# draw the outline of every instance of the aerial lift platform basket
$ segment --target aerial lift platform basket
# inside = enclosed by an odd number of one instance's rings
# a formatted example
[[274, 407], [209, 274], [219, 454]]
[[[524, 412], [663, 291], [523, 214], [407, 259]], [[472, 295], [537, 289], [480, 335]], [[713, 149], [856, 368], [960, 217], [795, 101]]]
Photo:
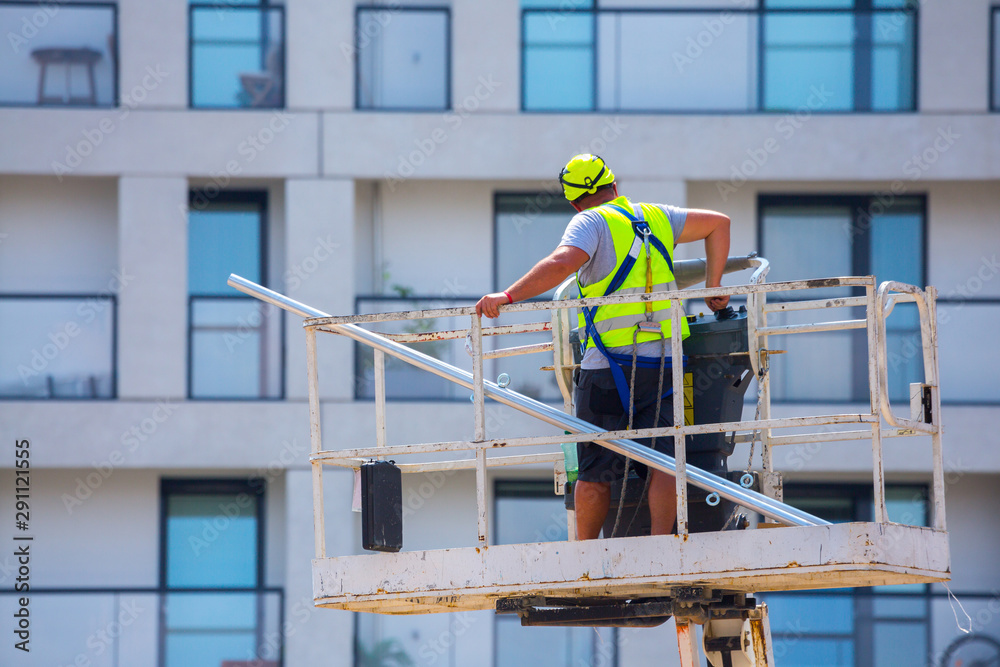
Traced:
[[[950, 568], [945, 516], [935, 304], [937, 291], [889, 281], [877, 286], [872, 276], [766, 283], [767, 261], [753, 256], [730, 259], [726, 271], [755, 267], [749, 283], [728, 287], [512, 304], [502, 312], [551, 311], [551, 322], [484, 328], [473, 307], [334, 317], [234, 275], [229, 285], [303, 317], [307, 351], [316, 557], [312, 564], [315, 605], [354, 611], [405, 614], [491, 609], [520, 615], [524, 625], [630, 625], [655, 624], [672, 615], [676, 618], [682, 665], [693, 665], [698, 652], [691, 623], [707, 624], [704, 648], [713, 665], [772, 665], [766, 606], [754, 604], [753, 592], [923, 583], [949, 580]], [[726, 294], [747, 296], [750, 361], [758, 379], [758, 420], [708, 424], [684, 424], [683, 365], [672, 367], [674, 427], [605, 432], [567, 413], [484, 379], [483, 359], [555, 350], [554, 369], [567, 404], [572, 359], [568, 352], [569, 309], [606, 303], [672, 299], [672, 357], [681, 358], [682, 300]], [[624, 537], [597, 540], [489, 545], [486, 475], [488, 467], [544, 463], [552, 465], [558, 481], [565, 478], [560, 443], [594, 441], [677, 478], [677, 535]], [[403, 473], [475, 469], [478, 539], [470, 547], [377, 554], [327, 556], [324, 531], [322, 465], [359, 469], [366, 460], [442, 452], [468, 453], [458, 460], [399, 464]], [[858, 413], [785, 418], [771, 417], [768, 338], [776, 336], [863, 328], [867, 335], [870, 410]], [[772, 468], [774, 446], [870, 439], [873, 468], [874, 521], [832, 524], [781, 502], [780, 475]], [[466, 441], [387, 446], [385, 435], [385, 358], [387, 354], [472, 390], [473, 439]], [[316, 332], [339, 334], [374, 348], [376, 446], [346, 450], [322, 449], [316, 351]], [[886, 511], [882, 439], [930, 436], [932, 452], [932, 528], [890, 523]], [[915, 303], [919, 313], [924, 382], [911, 385], [910, 417], [894, 415], [887, 390], [886, 319], [898, 303]], [[761, 493], [686, 464], [685, 439], [700, 433], [732, 433], [737, 441], [748, 442], [758, 430], [762, 447]], [[689, 533], [688, 484], [760, 514], [782, 528]], [[486, 435], [485, 400], [489, 398], [565, 430], [569, 435], [490, 439]], [[467, 329], [409, 334], [377, 334], [359, 325], [454, 316], [471, 317]], [[465, 371], [418, 352], [403, 343], [446, 338], [466, 339], [473, 371]], [[863, 318], [788, 325], [768, 325], [769, 313], [864, 309]], [[551, 330], [556, 342], [484, 351], [483, 336]], [[848, 286], [864, 295], [767, 303], [767, 294]], [[680, 288], [704, 280], [704, 261], [677, 262], [677, 283]], [[676, 459], [639, 445], [634, 438], [673, 435]], [[551, 446], [552, 453], [509, 455], [512, 447]]]

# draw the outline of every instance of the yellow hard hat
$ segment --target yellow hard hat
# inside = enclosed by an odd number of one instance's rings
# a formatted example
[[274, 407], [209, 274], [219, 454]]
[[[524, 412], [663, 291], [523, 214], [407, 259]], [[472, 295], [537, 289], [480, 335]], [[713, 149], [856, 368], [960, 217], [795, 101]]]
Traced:
[[599, 187], [614, 183], [615, 177], [602, 158], [592, 154], [581, 154], [573, 157], [560, 172], [559, 181], [563, 185], [564, 194], [567, 200], [573, 201], [584, 195], [594, 194]]

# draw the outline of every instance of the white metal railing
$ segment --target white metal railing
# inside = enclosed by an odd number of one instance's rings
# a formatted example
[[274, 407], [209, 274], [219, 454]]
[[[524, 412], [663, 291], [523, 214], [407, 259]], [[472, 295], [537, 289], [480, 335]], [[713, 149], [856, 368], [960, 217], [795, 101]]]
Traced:
[[[303, 316], [307, 349], [317, 558], [325, 557], [322, 490], [322, 465], [358, 468], [366, 459], [461, 451], [472, 452], [472, 458], [400, 465], [404, 473], [475, 468], [479, 543], [487, 545], [486, 471], [488, 467], [545, 462], [560, 470], [562, 452], [508, 456], [487, 456], [487, 451], [526, 446], [557, 446], [563, 443], [593, 441], [676, 477], [678, 533], [687, 534], [687, 486], [688, 482], [778, 521], [794, 525], [823, 525], [826, 521], [686, 464], [685, 437], [703, 433], [734, 432], [738, 441], [749, 442], [760, 431], [763, 473], [774, 473], [772, 448], [779, 445], [872, 439], [875, 518], [878, 523], [887, 523], [881, 438], [930, 435], [933, 441], [934, 527], [945, 531], [937, 365], [934, 313], [935, 290], [887, 282], [877, 289], [873, 276], [763, 283], [768, 267], [766, 260], [753, 258], [756, 271], [748, 284], [723, 287], [514, 304], [502, 307], [502, 312], [551, 311], [552, 322], [484, 327], [472, 307], [333, 317], [233, 275], [229, 284], [245, 292]], [[483, 336], [553, 330], [555, 346], [516, 346], [502, 349], [503, 354], [522, 354], [553, 349], [556, 376], [569, 365], [564, 340], [568, 340], [570, 309], [599, 304], [672, 300], [673, 335], [670, 343], [674, 359], [682, 354], [681, 336], [682, 300], [723, 295], [747, 295], [750, 359], [758, 380], [759, 420], [690, 425], [684, 424], [683, 365], [672, 367], [674, 427], [605, 432], [562, 411], [484, 379]], [[764, 344], [769, 336], [860, 328], [867, 331], [870, 408], [868, 412], [784, 418], [771, 418], [768, 364], [772, 351]], [[317, 331], [344, 335], [374, 348], [376, 446], [343, 450], [322, 449], [315, 336]], [[472, 390], [473, 439], [465, 441], [386, 445], [385, 362], [386, 353]], [[885, 319], [896, 302], [916, 301], [920, 315], [926, 375], [920, 391], [930, 397], [930, 423], [914, 417], [905, 421], [892, 415], [886, 391]], [[469, 316], [469, 328], [420, 334], [415, 340], [466, 337], [471, 357], [472, 372], [453, 367], [361, 326], [401, 320]], [[485, 426], [485, 398], [490, 398], [566, 430], [572, 435], [488, 438]], [[768, 327], [767, 314], [788, 310], [821, 310], [865, 306], [865, 318], [785, 327]], [[865, 296], [767, 304], [768, 293], [839, 287], [864, 288]], [[638, 444], [634, 438], [673, 436], [675, 459]], [[776, 435], [773, 430], [851, 424], [864, 425], [862, 429]]]

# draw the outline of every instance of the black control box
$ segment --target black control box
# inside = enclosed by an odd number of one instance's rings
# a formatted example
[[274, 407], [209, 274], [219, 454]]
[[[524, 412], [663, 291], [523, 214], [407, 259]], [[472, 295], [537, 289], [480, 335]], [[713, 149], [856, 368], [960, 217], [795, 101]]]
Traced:
[[402, 547], [402, 480], [400, 468], [390, 461], [370, 461], [362, 464], [360, 468], [362, 511], [362, 545], [365, 550], [389, 552], [399, 552]]

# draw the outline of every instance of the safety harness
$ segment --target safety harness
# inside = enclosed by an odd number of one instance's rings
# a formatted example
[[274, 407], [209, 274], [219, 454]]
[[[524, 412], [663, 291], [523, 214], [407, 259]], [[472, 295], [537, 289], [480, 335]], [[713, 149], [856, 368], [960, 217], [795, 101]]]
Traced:
[[[654, 333], [663, 336], [659, 322], [653, 320], [652, 302], [646, 302], [646, 320], [637, 324], [633, 341], [633, 355], [611, 353], [605, 346], [595, 325], [596, 315], [600, 305], [582, 308], [586, 326], [586, 339], [590, 339], [608, 361], [623, 409], [631, 413], [633, 406], [632, 388], [621, 367], [622, 364], [632, 364], [633, 383], [636, 367], [653, 368], [672, 367], [672, 359], [666, 359], [663, 353], [660, 358], [637, 356], [638, 333]], [[653, 233], [643, 216], [641, 205], [635, 204], [636, 215], [616, 204], [607, 204], [630, 220], [635, 237], [628, 253], [610, 282], [603, 296], [609, 296], [619, 289], [635, 266], [641, 249], [646, 248], [646, 284], [645, 293], [651, 293], [653, 285], [651, 248], [655, 248], [667, 263], [672, 274], [673, 264], [668, 250]], [[661, 381], [661, 399], [671, 395], [673, 390], [671, 385], [664, 393]], [[682, 357], [683, 364], [687, 357]]]

